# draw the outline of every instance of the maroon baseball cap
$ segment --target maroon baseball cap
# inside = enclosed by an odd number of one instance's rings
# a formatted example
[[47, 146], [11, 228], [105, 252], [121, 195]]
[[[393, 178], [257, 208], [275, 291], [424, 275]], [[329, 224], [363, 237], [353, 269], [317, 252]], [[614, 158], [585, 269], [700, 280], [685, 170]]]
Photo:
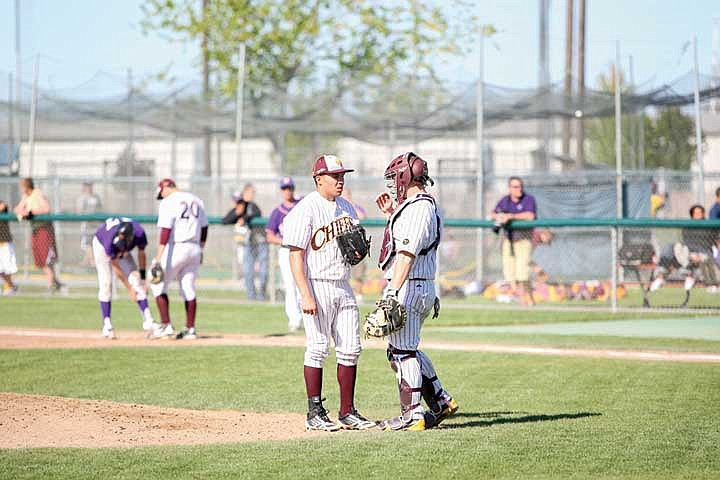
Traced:
[[169, 178], [163, 178], [158, 184], [158, 186], [156, 198], [159, 200], [163, 199], [162, 198], [161, 193], [162, 193], [162, 189], [166, 187], [176, 187], [176, 185], [173, 179]]
[[348, 169], [344, 167], [341, 161], [337, 156], [324, 154], [318, 157], [315, 161], [313, 167], [312, 176], [315, 177], [320, 175], [338, 173], [353, 172], [355, 169]]

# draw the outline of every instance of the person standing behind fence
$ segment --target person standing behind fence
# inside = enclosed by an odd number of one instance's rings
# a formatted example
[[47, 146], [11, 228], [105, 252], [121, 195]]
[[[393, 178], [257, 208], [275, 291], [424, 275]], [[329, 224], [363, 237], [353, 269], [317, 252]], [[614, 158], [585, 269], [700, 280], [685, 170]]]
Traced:
[[513, 175], [508, 181], [509, 193], [498, 202], [490, 217], [496, 222], [497, 233], [503, 230], [502, 254], [503, 272], [505, 280], [511, 284], [522, 305], [529, 306], [533, 304], [529, 282], [530, 263], [532, 248], [533, 228], [517, 229], [512, 227], [512, 220], [534, 220], [536, 216], [536, 202], [534, 197], [524, 192], [522, 178]]
[[32, 219], [36, 216], [51, 213], [49, 201], [42, 191], [36, 188], [32, 178], [27, 177], [20, 180], [20, 190], [22, 194], [20, 202], [15, 206], [14, 211], [19, 220], [30, 220], [32, 232], [32, 249], [35, 265], [43, 270], [47, 280], [49, 293], [53, 293], [62, 289], [64, 286], [58, 279], [54, 268], [59, 259], [56, 244], [54, 229], [51, 221], [37, 221]]
[[[152, 265], [153, 278], [151, 288], [157, 304], [162, 323], [153, 333], [154, 338], [174, 337], [175, 332], [170, 319], [169, 310], [168, 285], [175, 279], [179, 280], [181, 297], [185, 300], [186, 325], [183, 331], [177, 334], [176, 338], [191, 340], [196, 338], [195, 322], [197, 306], [195, 282], [202, 259], [202, 252], [207, 239], [208, 221], [202, 200], [190, 192], [179, 191], [174, 181], [168, 177], [159, 182], [156, 199], [160, 200], [157, 225], [159, 230], [158, 235], [158, 250]], [[161, 267], [159, 273], [156, 265]]]
[[[77, 214], [85, 215], [96, 214], [101, 210], [102, 204], [100, 197], [93, 191], [93, 183], [85, 181], [82, 186], [82, 192], [76, 200], [75, 210]], [[91, 245], [92, 239], [92, 229], [87, 221], [80, 222], [80, 234], [81, 234], [80, 249], [84, 254], [82, 262], [84, 266], [93, 264]]]
[[243, 273], [248, 299], [262, 301], [266, 299], [266, 293], [268, 273], [268, 248], [264, 226], [251, 226], [252, 219], [261, 217], [261, 211], [258, 205], [254, 202], [255, 188], [252, 184], [245, 184], [240, 197], [246, 204], [246, 209], [244, 217], [245, 223], [249, 228], [249, 235], [243, 254]]
[[716, 201], [710, 209], [708, 219], [713, 220], [720, 219], [720, 187], [718, 187], [715, 192], [716, 197]]
[[[0, 221], [0, 276], [4, 281], [5, 285], [0, 286], [0, 292], [3, 295], [14, 295], [18, 289], [17, 285], [13, 283], [12, 275], [17, 273], [17, 266], [13, 240], [8, 221]], [[0, 199], [0, 214], [7, 214], [9, 209], [7, 203]]]
[[[98, 277], [98, 294], [103, 324], [102, 333], [104, 337], [112, 339], [116, 337], [111, 319], [112, 277], [114, 271], [119, 279], [127, 289], [132, 300], [138, 304], [143, 322], [143, 330], [150, 333], [155, 325], [147, 300], [146, 271], [146, 256], [145, 249], [148, 243], [145, 231], [139, 223], [129, 218], [111, 218], [106, 219], [105, 223], [98, 228], [92, 240], [93, 255]], [[139, 251], [137, 264], [131, 252], [135, 247]]]
[[299, 330], [302, 326], [302, 312], [299, 305], [297, 291], [290, 267], [289, 254], [289, 248], [282, 246], [284, 224], [283, 223], [286, 216], [298, 202], [294, 195], [295, 185], [292, 177], [284, 177], [280, 183], [283, 200], [281, 204], [272, 211], [266, 226], [266, 237], [269, 244], [279, 245], [278, 256], [278, 261], [283, 281], [285, 292], [285, 311], [288, 318], [288, 329], [292, 332]]

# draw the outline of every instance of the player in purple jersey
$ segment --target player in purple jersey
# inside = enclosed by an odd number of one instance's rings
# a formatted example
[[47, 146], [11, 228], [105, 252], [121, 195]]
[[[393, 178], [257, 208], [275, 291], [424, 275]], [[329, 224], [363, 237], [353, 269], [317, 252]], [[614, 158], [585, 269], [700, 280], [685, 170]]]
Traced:
[[295, 185], [292, 177], [284, 177], [280, 183], [283, 200], [281, 204], [272, 211], [266, 226], [266, 237], [269, 244], [279, 245], [278, 256], [278, 261], [283, 281], [285, 292], [285, 311], [288, 318], [288, 329], [292, 332], [302, 329], [302, 312], [299, 305], [296, 287], [290, 267], [289, 254], [289, 249], [282, 246], [283, 232], [284, 227], [283, 222], [287, 214], [300, 201], [294, 196]]
[[[98, 298], [102, 315], [103, 323], [102, 334], [107, 338], [115, 338], [114, 328], [111, 321], [112, 271], [115, 271], [116, 275], [128, 290], [131, 299], [138, 304], [143, 320], [143, 330], [152, 332], [154, 321], [147, 300], [147, 288], [145, 284], [146, 270], [146, 258], [145, 249], [147, 245], [147, 238], [144, 230], [139, 223], [129, 218], [108, 218], [105, 222], [96, 232], [92, 242], [94, 258], [98, 276]], [[138, 260], [137, 265], [131, 253], [136, 246], [138, 250]]]

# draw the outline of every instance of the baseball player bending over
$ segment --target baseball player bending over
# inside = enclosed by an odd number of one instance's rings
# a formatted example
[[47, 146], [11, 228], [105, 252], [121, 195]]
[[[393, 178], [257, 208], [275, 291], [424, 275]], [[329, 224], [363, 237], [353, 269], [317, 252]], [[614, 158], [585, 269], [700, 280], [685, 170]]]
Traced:
[[[436, 317], [439, 311], [439, 302], [435, 293], [434, 279], [437, 267], [437, 248], [442, 234], [442, 222], [435, 199], [425, 191], [425, 186], [434, 184], [428, 174], [427, 163], [411, 151], [393, 159], [385, 171], [384, 176], [389, 193], [382, 193], [375, 199], [379, 208], [388, 218], [379, 260], [379, 265], [389, 283], [383, 293], [385, 298], [395, 297], [400, 304], [404, 305], [407, 313], [407, 321], [402, 328], [388, 336], [387, 356], [399, 384], [401, 414], [382, 422], [377, 426], [384, 430], [422, 430], [436, 425], [457, 411], [458, 406], [454, 399], [444, 390], [428, 355], [418, 349], [422, 324], [434, 308]], [[425, 411], [420, 400], [425, 400], [430, 411]]]
[[202, 260], [202, 250], [207, 239], [208, 222], [202, 201], [192, 193], [179, 191], [173, 179], [165, 178], [158, 183], [157, 199], [161, 200], [159, 210], [157, 225], [159, 229], [158, 252], [153, 262], [151, 288], [156, 300], [162, 323], [154, 332], [154, 337], [159, 338], [175, 336], [175, 332], [170, 320], [167, 287], [174, 279], [178, 279], [182, 296], [185, 302], [186, 318], [186, 325], [183, 331], [177, 334], [178, 339], [196, 339], [195, 323], [197, 304], [195, 286], [197, 272]]
[[[139, 223], [129, 218], [108, 218], [102, 226], [97, 229], [92, 241], [93, 255], [98, 277], [98, 295], [103, 323], [102, 332], [103, 336], [111, 339], [116, 337], [111, 320], [111, 298], [112, 276], [113, 271], [128, 290], [131, 299], [137, 303], [143, 319], [143, 330], [152, 331], [154, 323], [147, 299], [147, 288], [145, 284], [146, 272], [146, 257], [145, 250], [147, 243], [145, 231]], [[137, 265], [131, 252], [136, 246], [138, 250], [138, 260]]]
[[[307, 429], [331, 431], [341, 429], [367, 429], [377, 425], [359, 414], [354, 405], [354, 393], [358, 360], [361, 350], [359, 330], [359, 312], [354, 294], [349, 284], [350, 266], [345, 261], [335, 240], [336, 236], [349, 230], [357, 221], [357, 214], [352, 204], [341, 197], [345, 173], [354, 171], [344, 167], [339, 159], [332, 155], [321, 155], [314, 163], [312, 174], [317, 190], [305, 196], [284, 218], [283, 245], [290, 249], [290, 267], [299, 291], [306, 339], [306, 348], [304, 360], [304, 376], [308, 400]], [[322, 403], [322, 369], [329, 352], [330, 340], [335, 344], [337, 363], [337, 377], [340, 389], [340, 407], [338, 423], [331, 421]]]

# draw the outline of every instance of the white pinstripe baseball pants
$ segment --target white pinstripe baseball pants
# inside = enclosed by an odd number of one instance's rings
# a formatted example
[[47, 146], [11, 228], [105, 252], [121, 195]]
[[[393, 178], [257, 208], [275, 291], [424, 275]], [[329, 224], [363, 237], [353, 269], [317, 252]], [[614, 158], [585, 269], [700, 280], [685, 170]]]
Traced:
[[361, 351], [359, 328], [359, 312], [354, 294], [347, 280], [328, 280], [310, 279], [309, 284], [316, 301], [317, 309], [317, 315], [303, 314], [303, 321], [306, 334], [306, 348], [304, 365], [321, 369], [329, 352], [330, 338], [335, 344], [337, 363], [348, 366], [356, 365]]

